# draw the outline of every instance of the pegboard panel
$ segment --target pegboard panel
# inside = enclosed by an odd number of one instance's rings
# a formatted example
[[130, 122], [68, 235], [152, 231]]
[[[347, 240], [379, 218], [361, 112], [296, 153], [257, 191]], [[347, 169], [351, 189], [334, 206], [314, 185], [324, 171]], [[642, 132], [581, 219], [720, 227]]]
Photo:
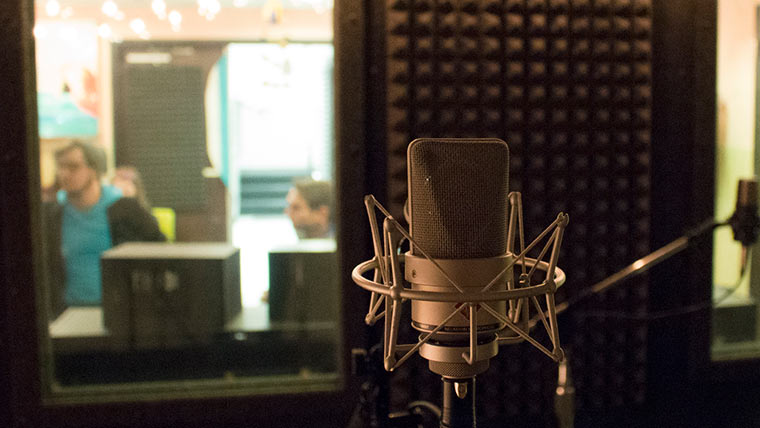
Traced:
[[209, 163], [206, 150], [205, 117], [203, 104], [199, 102], [187, 102], [188, 99], [203, 100], [205, 87], [205, 77], [200, 67], [170, 65], [161, 67], [125, 64], [122, 71], [121, 91], [118, 100], [120, 107], [118, 119], [121, 125], [118, 130], [116, 150], [116, 163], [135, 166], [142, 176], [148, 197], [154, 206], [170, 207], [176, 210], [201, 209], [207, 202], [207, 186], [202, 171]]
[[[652, 67], [652, 0], [391, 0], [386, 2], [385, 66], [388, 205], [399, 219], [406, 196], [406, 147], [418, 137], [493, 137], [505, 139], [511, 150], [511, 189], [522, 191], [527, 237], [532, 239], [562, 211], [571, 215], [559, 263], [569, 278], [557, 297], [561, 302], [649, 252]], [[637, 278], [574, 307], [560, 318], [560, 328], [571, 355], [579, 409], [639, 403], [645, 399], [647, 323], [613, 315], [642, 312], [647, 308], [646, 281]], [[483, 406], [501, 414], [550, 412], [554, 365], [538, 363], [525, 344], [502, 350], [483, 379], [481, 400], [497, 403]], [[403, 396], [415, 396], [411, 390], [397, 392]], [[412, 376], [425, 376], [410, 368]], [[536, 383], [526, 379], [545, 379]]]

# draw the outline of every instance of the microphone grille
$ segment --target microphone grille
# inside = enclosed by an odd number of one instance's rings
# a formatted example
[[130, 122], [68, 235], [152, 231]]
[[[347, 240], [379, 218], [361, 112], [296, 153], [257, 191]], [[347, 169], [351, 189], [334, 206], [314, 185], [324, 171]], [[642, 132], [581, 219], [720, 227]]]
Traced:
[[[410, 143], [408, 150], [408, 179], [410, 230], [415, 241], [433, 258], [453, 259], [493, 257], [506, 253], [506, 239], [509, 185], [509, 151], [505, 142], [498, 139], [418, 139]], [[414, 247], [411, 252], [416, 255]]]

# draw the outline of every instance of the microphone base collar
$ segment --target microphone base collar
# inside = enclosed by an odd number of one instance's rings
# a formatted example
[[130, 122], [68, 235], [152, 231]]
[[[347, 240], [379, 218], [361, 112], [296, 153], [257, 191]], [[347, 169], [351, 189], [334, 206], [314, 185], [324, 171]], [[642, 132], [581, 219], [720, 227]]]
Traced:
[[458, 380], [474, 378], [476, 376], [487, 371], [490, 366], [490, 360], [477, 361], [471, 365], [465, 362], [459, 363], [448, 363], [430, 360], [429, 363], [429, 370], [434, 373], [439, 375], [446, 379]]
[[476, 345], [476, 359], [470, 364], [464, 359], [463, 355], [470, 353], [470, 346], [453, 346], [447, 345], [426, 343], [421, 346], [419, 350], [419, 355], [429, 361], [429, 367], [431, 371], [444, 377], [454, 379], [469, 378], [481, 373], [488, 369], [489, 365], [489, 360], [498, 354], [498, 342], [495, 340], [485, 343]]

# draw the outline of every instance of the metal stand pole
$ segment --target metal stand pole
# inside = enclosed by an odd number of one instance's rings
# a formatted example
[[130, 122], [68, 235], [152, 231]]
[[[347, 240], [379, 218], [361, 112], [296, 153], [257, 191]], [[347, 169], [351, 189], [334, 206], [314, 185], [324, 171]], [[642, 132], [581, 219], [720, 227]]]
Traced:
[[475, 377], [464, 379], [455, 379], [443, 378], [443, 403], [440, 428], [476, 428], [476, 401]]

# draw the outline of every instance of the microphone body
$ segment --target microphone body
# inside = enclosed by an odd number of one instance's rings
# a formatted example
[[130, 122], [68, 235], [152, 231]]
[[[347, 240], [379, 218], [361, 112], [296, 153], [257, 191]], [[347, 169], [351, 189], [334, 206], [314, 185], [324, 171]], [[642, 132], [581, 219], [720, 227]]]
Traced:
[[[416, 243], [405, 256], [405, 279], [411, 283], [412, 290], [440, 293], [457, 292], [449, 277], [467, 293], [475, 293], [503, 272], [493, 285], [492, 290], [506, 290], [506, 277], [512, 275], [511, 268], [504, 272], [512, 259], [507, 253], [509, 150], [505, 142], [495, 139], [448, 140], [444, 139], [418, 139], [411, 142], [408, 149], [408, 204], [410, 233]], [[447, 321], [446, 317], [466, 302], [438, 302], [413, 300], [411, 310], [412, 326], [422, 333], [432, 333], [433, 343], [420, 349], [420, 354], [430, 361], [431, 370], [446, 377], [470, 377], [488, 368], [488, 360], [497, 353], [496, 333], [506, 327], [499, 320], [478, 306], [460, 313]], [[462, 362], [461, 353], [470, 344], [471, 316], [477, 317], [477, 342], [481, 349], [479, 361], [471, 365]], [[506, 302], [500, 301], [491, 305], [498, 313], [506, 315]], [[449, 278], [442, 274], [435, 264], [439, 265]]]
[[[562, 213], [527, 245], [524, 237], [521, 195], [517, 192], [509, 192], [509, 151], [505, 142], [498, 139], [422, 139], [413, 140], [408, 147], [408, 199], [403, 212], [410, 226], [408, 231], [370, 194], [364, 199], [372, 236], [375, 257], [356, 266], [352, 272], [354, 283], [372, 293], [365, 321], [369, 326], [384, 318], [383, 366], [392, 372], [416, 353], [428, 360], [430, 369], [444, 380], [444, 404], [439, 426], [475, 426], [475, 377], [488, 369], [490, 359], [498, 354], [499, 345], [526, 342], [559, 363], [564, 357], [558, 331], [554, 293], [567, 279], [557, 263], [564, 230], [568, 222], [567, 214]], [[404, 303], [411, 300], [411, 324], [420, 334], [415, 343], [399, 343], [399, 329]], [[549, 347], [530, 335], [530, 307], [540, 313]], [[405, 239], [410, 250], [402, 254], [400, 248]], [[535, 259], [527, 255], [534, 250], [540, 253]], [[371, 279], [364, 275], [373, 272]]]
[[748, 258], [749, 248], [756, 242], [760, 228], [760, 218], [758, 215], [758, 182], [756, 177], [751, 179], [742, 179], [738, 181], [737, 192], [736, 207], [735, 211], [729, 220], [735, 240], [741, 243], [742, 247], [742, 252], [741, 273], [745, 271]]
[[[466, 381], [487, 370], [490, 358], [498, 354], [498, 345], [527, 342], [554, 360], [561, 361], [564, 355], [559, 342], [554, 293], [566, 280], [564, 273], [556, 264], [568, 216], [562, 213], [527, 245], [524, 237], [521, 195], [517, 192], [509, 192], [509, 151], [505, 142], [498, 139], [417, 139], [410, 143], [407, 154], [409, 189], [404, 214], [410, 224], [408, 232], [372, 195], [364, 196], [375, 256], [353, 268], [352, 278], [356, 284], [372, 293], [365, 321], [369, 326], [384, 318], [383, 361], [386, 370], [393, 371], [416, 353], [428, 360], [431, 371], [455, 382], [460, 393], [466, 390], [458, 380]], [[416, 343], [399, 343], [399, 327], [406, 302], [411, 302], [411, 325], [420, 333]], [[530, 307], [540, 312], [550, 344], [549, 348], [530, 335]], [[409, 244], [409, 251], [402, 254], [400, 248], [405, 239]], [[539, 253], [537, 258], [528, 257], [528, 253], [534, 250]], [[373, 278], [365, 277], [371, 270]]]

